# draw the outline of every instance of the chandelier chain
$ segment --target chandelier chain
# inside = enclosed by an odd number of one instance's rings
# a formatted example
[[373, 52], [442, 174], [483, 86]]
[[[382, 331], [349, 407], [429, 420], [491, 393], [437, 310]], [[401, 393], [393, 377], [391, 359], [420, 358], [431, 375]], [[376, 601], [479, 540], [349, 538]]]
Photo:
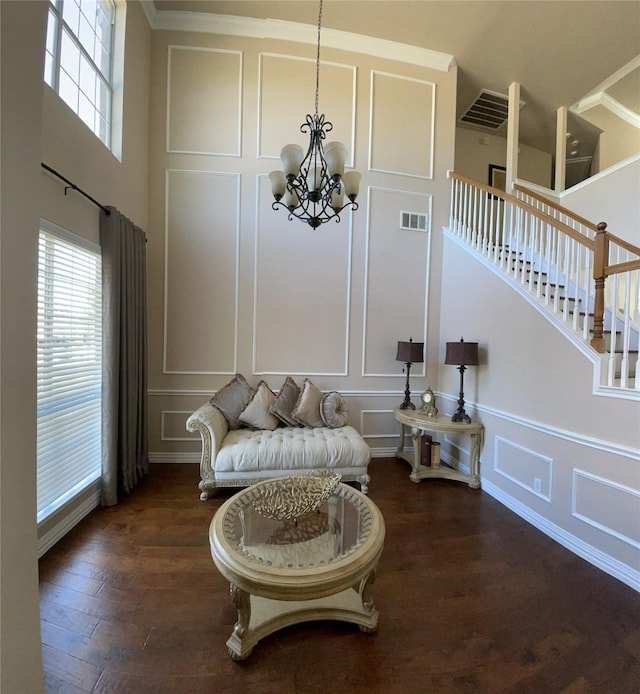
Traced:
[[321, 28], [322, 10], [323, 0], [320, 0], [319, 5], [319, 11], [317, 29], [317, 44], [316, 67], [316, 78], [315, 101], [315, 115], [318, 116], [319, 94], [319, 82], [320, 60], [320, 48]]
[[357, 197], [361, 175], [356, 171], [344, 172], [347, 151], [344, 143], [335, 141], [323, 144], [327, 133], [333, 130], [333, 124], [325, 119], [325, 114], [319, 115], [319, 91], [321, 32], [323, 0], [319, 0], [317, 35], [315, 102], [315, 115], [307, 113], [305, 122], [300, 126], [300, 132], [309, 135], [309, 146], [305, 155], [301, 145], [291, 143], [282, 148], [281, 157], [285, 171], [273, 171], [269, 173], [274, 199], [271, 207], [275, 210], [282, 206], [289, 212], [289, 221], [294, 217], [305, 222], [314, 229], [331, 220], [340, 221], [340, 213], [347, 208], [353, 211], [358, 209]]

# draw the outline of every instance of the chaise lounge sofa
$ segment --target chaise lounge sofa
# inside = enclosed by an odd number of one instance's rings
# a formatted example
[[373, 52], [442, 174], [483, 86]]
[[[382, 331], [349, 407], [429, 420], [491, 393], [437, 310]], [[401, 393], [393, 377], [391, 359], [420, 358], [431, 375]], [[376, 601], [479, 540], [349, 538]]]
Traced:
[[370, 449], [356, 429], [346, 424], [347, 413], [343, 397], [337, 392], [322, 393], [306, 378], [301, 389], [289, 376], [277, 396], [263, 380], [253, 390], [240, 373], [232, 381], [217, 392], [215, 396], [198, 408], [186, 421], [187, 430], [200, 433], [202, 446], [200, 468], [200, 499], [206, 501], [218, 487], [244, 487], [264, 479], [293, 475], [318, 470], [327, 470], [340, 473], [343, 481], [356, 481], [363, 493], [367, 493], [370, 479], [367, 470], [370, 458]]

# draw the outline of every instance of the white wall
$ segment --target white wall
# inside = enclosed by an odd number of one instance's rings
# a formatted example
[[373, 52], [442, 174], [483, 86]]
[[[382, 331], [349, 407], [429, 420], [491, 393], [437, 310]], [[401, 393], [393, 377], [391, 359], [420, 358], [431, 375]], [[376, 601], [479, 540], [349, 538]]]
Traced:
[[12, 694], [35, 694], [43, 690], [39, 620], [36, 520], [35, 430], [36, 416], [36, 345], [35, 341], [38, 210], [40, 171], [40, 136], [42, 109], [42, 52], [32, 49], [44, 43], [46, 3], [1, 2], [0, 7], [1, 41], [1, 100], [0, 123], [1, 128], [0, 299], [0, 595], [0, 691]]
[[[481, 365], [466, 369], [464, 386], [468, 412], [485, 425], [485, 441], [481, 459], [482, 488], [570, 549], [640, 590], [640, 488], [639, 481], [640, 461], [640, 402], [593, 395], [592, 390], [594, 364], [575, 348], [542, 314], [451, 237], [447, 236], [444, 249], [442, 305], [440, 331], [442, 360], [446, 342], [460, 338], [479, 343]], [[441, 367], [439, 397], [442, 411], [454, 411], [459, 375], [454, 367]], [[465, 462], [466, 453], [455, 448], [453, 440], [442, 451]]]
[[[506, 166], [506, 138], [466, 128], [456, 127], [456, 136], [455, 172], [483, 183], [489, 183], [488, 176], [489, 165]], [[519, 146], [518, 167], [518, 178], [545, 187], [550, 187], [552, 174], [552, 155], [522, 144]]]
[[640, 166], [640, 154], [610, 168], [563, 192], [557, 199], [560, 204], [595, 223], [605, 221], [609, 232], [635, 245], [640, 246]]
[[[289, 141], [309, 144], [298, 128], [314, 105], [315, 46], [281, 40], [160, 31], [153, 38], [150, 150], [150, 229], [148, 251], [150, 298], [150, 451], [152, 460], [198, 460], [200, 440], [185, 430], [186, 417], [239, 370], [254, 385], [263, 377], [275, 391], [290, 374], [300, 383], [308, 376], [321, 390], [340, 390], [347, 399], [350, 421], [373, 445], [390, 448], [397, 443], [398, 427], [391, 414], [404, 392], [403, 365], [395, 361], [397, 340], [427, 341], [427, 363], [411, 369], [421, 392], [425, 372], [435, 379], [437, 364], [433, 357], [439, 319], [441, 237], [437, 231], [449, 216], [449, 184], [445, 173], [453, 164], [456, 70], [444, 71], [327, 48], [322, 50], [319, 109], [335, 127], [329, 138], [345, 141], [353, 167], [363, 173], [358, 211], [314, 230], [272, 208], [268, 172], [280, 166], [280, 148]], [[401, 210], [428, 213], [431, 234], [399, 229]]]
[[1, 2], [0, 7], [1, 29], [1, 139], [1, 309], [0, 494], [1, 624], [0, 691], [12, 694], [35, 694], [43, 688], [38, 603], [36, 503], [36, 347], [37, 237], [40, 217], [44, 217], [97, 242], [98, 238], [98, 212], [91, 202], [71, 190], [65, 196], [63, 183], [40, 169], [43, 160], [104, 204], [113, 204], [144, 228], [148, 222], [148, 111], [150, 28], [139, 3], [128, 3], [125, 51], [129, 57], [124, 78], [124, 108], [123, 157], [120, 163], [43, 82], [43, 63], [47, 2]]

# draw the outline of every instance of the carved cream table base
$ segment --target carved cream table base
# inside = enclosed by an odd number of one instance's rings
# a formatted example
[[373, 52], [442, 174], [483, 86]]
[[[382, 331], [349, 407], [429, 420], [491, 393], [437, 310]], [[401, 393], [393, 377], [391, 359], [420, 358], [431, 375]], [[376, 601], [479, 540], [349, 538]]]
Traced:
[[385, 527], [381, 512], [367, 496], [343, 483], [339, 485], [325, 504], [295, 521], [282, 521], [261, 516], [253, 507], [274, 481], [267, 480], [241, 491], [225, 502], [211, 521], [209, 536], [213, 561], [223, 576], [229, 581], [231, 597], [238, 613], [238, 619], [227, 642], [229, 653], [234, 660], [246, 659], [260, 640], [280, 629], [300, 622], [331, 619], [354, 623], [364, 632], [373, 632], [377, 629], [378, 613], [370, 595], [384, 541]]
[[[396, 457], [404, 460], [410, 464], [412, 468], [410, 475], [411, 481], [416, 482], [430, 478], [442, 478], [466, 482], [470, 488], [480, 489], [480, 476], [479, 472], [480, 454], [483, 442], [484, 428], [479, 422], [452, 422], [450, 416], [442, 414], [433, 417], [429, 417], [414, 410], [394, 408], [394, 417], [400, 424], [400, 441]], [[420, 464], [420, 437], [422, 433], [435, 434], [457, 434], [471, 437], [471, 445], [469, 465], [470, 473], [468, 474], [443, 464], [438, 467], [428, 467]], [[413, 454], [404, 451], [405, 433], [406, 428], [410, 430], [413, 443]]]

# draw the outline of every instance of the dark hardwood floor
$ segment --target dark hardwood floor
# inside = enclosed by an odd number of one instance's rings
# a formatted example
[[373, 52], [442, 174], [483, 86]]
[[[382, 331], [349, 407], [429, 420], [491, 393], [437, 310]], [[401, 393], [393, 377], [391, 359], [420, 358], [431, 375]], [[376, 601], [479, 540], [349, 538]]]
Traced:
[[636, 592], [562, 548], [482, 492], [454, 482], [435, 480], [411, 483], [408, 464], [391, 458], [371, 461], [370, 497], [379, 505], [386, 522], [385, 550], [372, 595], [380, 614], [377, 634], [365, 634], [350, 624], [322, 622], [293, 626], [260, 641], [249, 659], [239, 664], [229, 658], [225, 644], [235, 620], [227, 585], [211, 561], [207, 532], [212, 515], [231, 491], [203, 503], [198, 500], [198, 468], [194, 465], [152, 465], [150, 474], [129, 498], [115, 508], [97, 510], [41, 558], [41, 620], [46, 692], [69, 694], [87, 692], [140, 694], [227, 693], [253, 692], [260, 694], [479, 692], [632, 694], [640, 691], [640, 598]]

